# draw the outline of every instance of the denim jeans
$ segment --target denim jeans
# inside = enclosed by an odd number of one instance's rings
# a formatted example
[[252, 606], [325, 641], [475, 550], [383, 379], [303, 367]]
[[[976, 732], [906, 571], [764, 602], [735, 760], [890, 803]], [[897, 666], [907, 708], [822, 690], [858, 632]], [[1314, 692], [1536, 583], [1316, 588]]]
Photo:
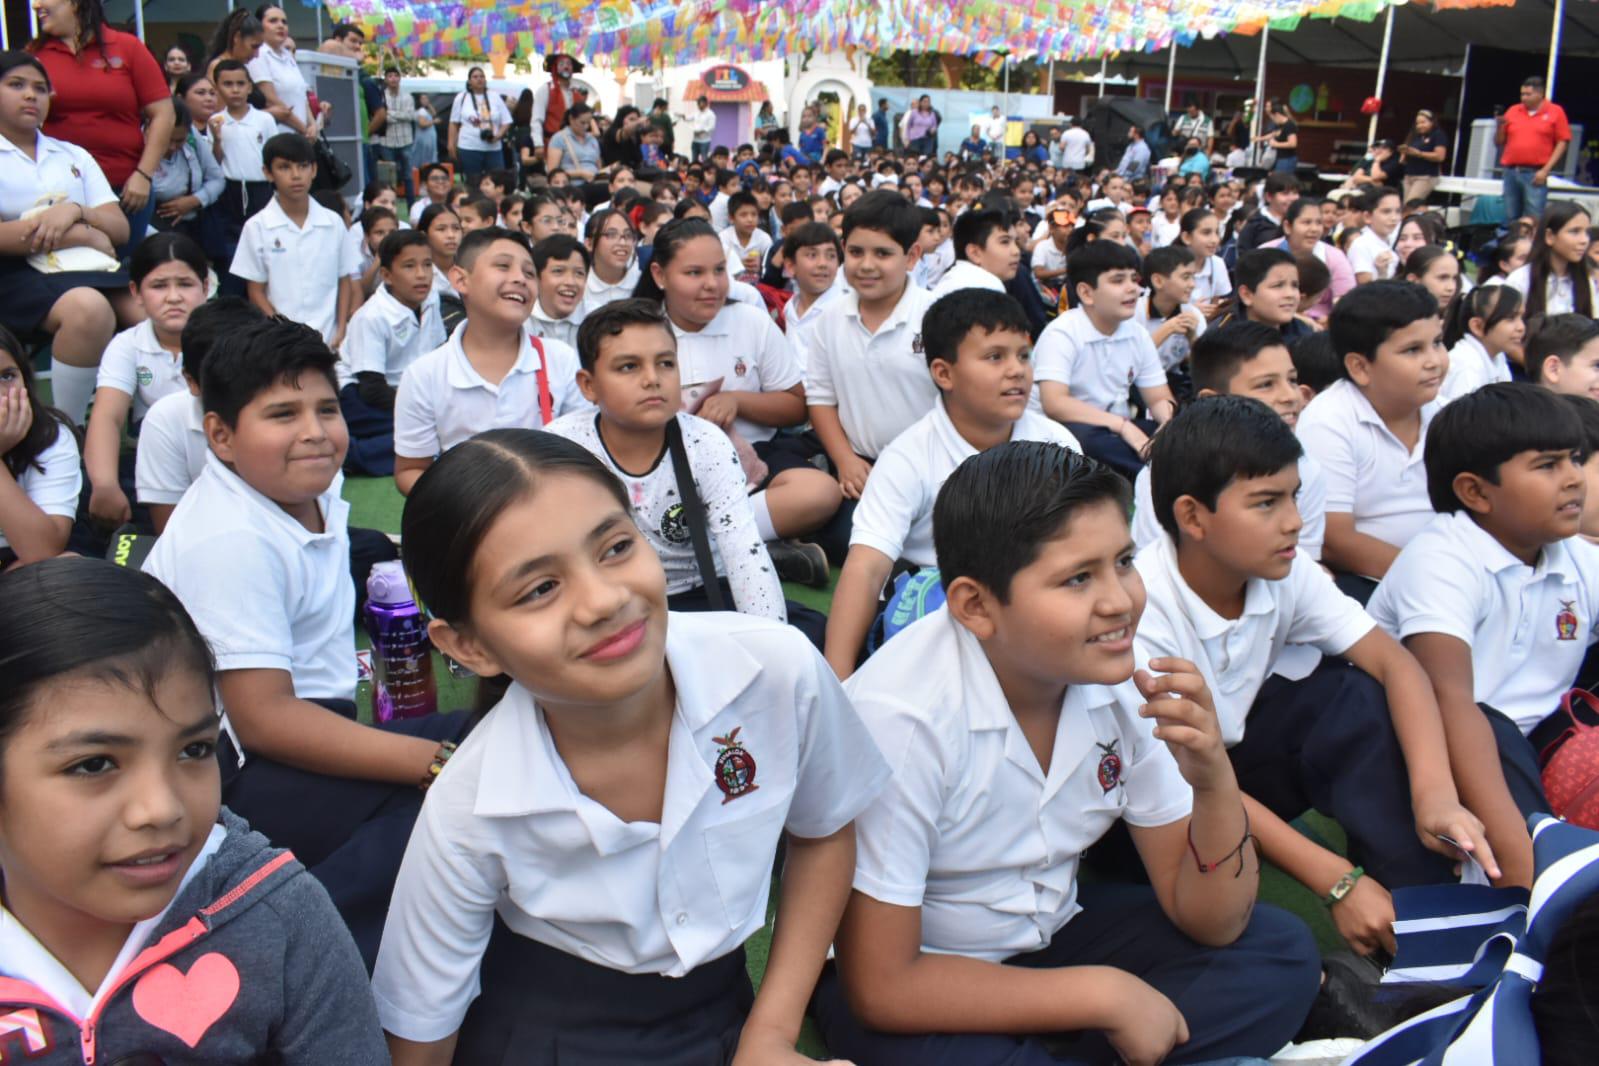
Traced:
[[503, 164], [503, 155], [499, 147], [491, 150], [480, 150], [458, 149], [457, 153], [460, 164], [460, 170], [468, 188], [476, 190], [478, 176], [487, 171], [500, 168]]
[[397, 179], [404, 191], [404, 199], [409, 202], [415, 198], [409, 157], [411, 145], [392, 147], [374, 143], [370, 146], [375, 160], [393, 162], [398, 170]]
[[1527, 166], [1504, 167], [1502, 184], [1505, 219], [1499, 231], [1502, 235], [1516, 219], [1525, 216], [1542, 219], [1548, 195], [1548, 185], [1535, 185], [1532, 180], [1538, 168]]

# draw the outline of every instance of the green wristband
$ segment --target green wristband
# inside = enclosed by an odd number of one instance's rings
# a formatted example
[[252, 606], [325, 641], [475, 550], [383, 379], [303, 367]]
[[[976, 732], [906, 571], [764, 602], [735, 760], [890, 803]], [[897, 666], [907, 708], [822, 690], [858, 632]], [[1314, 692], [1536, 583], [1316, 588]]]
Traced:
[[1365, 871], [1359, 866], [1355, 866], [1334, 885], [1322, 902], [1329, 908], [1346, 898], [1360, 878], [1364, 875]]

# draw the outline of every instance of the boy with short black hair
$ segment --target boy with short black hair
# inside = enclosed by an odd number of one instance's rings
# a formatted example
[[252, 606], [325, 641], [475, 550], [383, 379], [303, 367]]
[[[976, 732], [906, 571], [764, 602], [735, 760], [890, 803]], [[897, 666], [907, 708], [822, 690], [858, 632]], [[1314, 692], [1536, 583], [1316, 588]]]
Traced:
[[[1388, 888], [1450, 880], [1450, 858], [1464, 858], [1439, 838], [1459, 840], [1495, 869], [1478, 820], [1461, 807], [1448, 762], [1439, 710], [1423, 670], [1296, 544], [1303, 524], [1296, 504], [1302, 448], [1282, 418], [1256, 399], [1238, 396], [1201, 398], [1184, 409], [1154, 442], [1150, 461], [1152, 508], [1165, 534], [1141, 549], [1136, 562], [1150, 600], [1136, 637], [1140, 655], [1193, 661], [1215, 697], [1217, 714], [1263, 855], [1325, 900], [1340, 933], [1358, 954], [1395, 950]], [[1354, 865], [1301, 835], [1287, 823], [1312, 807], [1336, 819], [1350, 835]], [[1279, 669], [1297, 647], [1315, 648], [1326, 656], [1312, 671]]]
[[[673, 610], [716, 610], [718, 600], [743, 613], [787, 621], [782, 587], [756, 525], [740, 463], [730, 437], [714, 424], [683, 412], [676, 337], [663, 310], [656, 301], [625, 298], [591, 312], [578, 332], [579, 369], [576, 383], [596, 411], [579, 410], [560, 417], [546, 428], [582, 445], [611, 469], [628, 489], [638, 527], [663, 563], [670, 606]], [[716, 573], [700, 573], [690, 522], [696, 521], [683, 499], [675, 459], [669, 456], [674, 434], [681, 443], [699, 502], [698, 513], [714, 557]], [[719, 585], [714, 601], [707, 586], [712, 583]]]
[[1293, 340], [1288, 345], [1300, 386], [1307, 405], [1311, 399], [1343, 378], [1342, 362], [1335, 350], [1330, 334], [1324, 330], [1318, 330]]
[[952, 221], [946, 207], [923, 207], [922, 212], [922, 229], [918, 244], [924, 249], [913, 270], [912, 279], [920, 287], [930, 290], [936, 287], [955, 262], [955, 255], [952, 234]]
[[[827, 627], [826, 658], [841, 678], [853, 671], [878, 608], [880, 594], [900, 559], [917, 568], [935, 565], [932, 541], [933, 502], [943, 481], [966, 457], [1011, 440], [1051, 441], [1075, 449], [1078, 443], [1066, 429], [1028, 408], [1032, 382], [1032, 346], [1025, 312], [1012, 297], [966, 288], [931, 303], [919, 326], [926, 367], [937, 392], [929, 411], [892, 439], [871, 463], [854, 517], [849, 550], [836, 588]], [[850, 257], [875, 264], [883, 260], [861, 249]]]
[[849, 154], [841, 148], [829, 148], [823, 159], [822, 164], [826, 176], [817, 189], [818, 194], [825, 196], [836, 194], [843, 186], [849, 167]]
[[732, 197], [743, 190], [742, 180], [735, 170], [719, 169], [715, 173], [715, 194], [707, 205], [712, 226], [720, 233], [731, 226], [730, 209]]
[[[1044, 412], [1067, 426], [1088, 453], [1131, 479], [1144, 462], [1142, 454], [1156, 428], [1171, 417], [1175, 403], [1151, 336], [1133, 320], [1140, 296], [1139, 258], [1130, 248], [1109, 240], [1098, 240], [1073, 252], [1068, 267], [1068, 281], [1077, 305], [1051, 322], [1040, 335], [1035, 355], [1035, 371]], [[1154, 421], [1132, 418], [1128, 392], [1135, 386]]]
[[1348, 249], [1348, 258], [1358, 284], [1394, 277], [1400, 264], [1394, 247], [1402, 221], [1401, 193], [1389, 187], [1374, 186], [1364, 192], [1362, 205], [1366, 218], [1366, 225]]
[[335, 357], [315, 329], [282, 318], [237, 331], [207, 354], [200, 387], [210, 451], [205, 470], [184, 495], [143, 567], [176, 593], [216, 653], [225, 734], [219, 749], [224, 802], [280, 847], [291, 848], [329, 891], [369, 964], [375, 955], [390, 892], [422, 795], [417, 786], [441, 767], [467, 724], [464, 716], [427, 715], [372, 728], [356, 722], [354, 617], [357, 601], [351, 578], [351, 545], [340, 470], [348, 440], [338, 401]]
[[394, 402], [405, 370], [423, 354], [440, 346], [446, 339], [437, 293], [433, 287], [433, 263], [426, 235], [414, 229], [392, 232], [378, 249], [382, 285], [352, 318], [339, 356], [340, 405], [351, 436], [346, 472], [386, 478], [394, 473]]
[[933, 298], [909, 280], [920, 251], [921, 211], [892, 190], [880, 189], [861, 196], [844, 215], [844, 273], [852, 291], [824, 307], [807, 331], [805, 392], [810, 420], [825, 449], [846, 500], [860, 499], [873, 463], [885, 447], [932, 408], [938, 395], [923, 354], [922, 319]]
[[203, 368], [210, 351], [223, 339], [266, 321], [260, 311], [241, 297], [220, 296], [193, 310], [181, 335], [182, 365], [186, 390], [163, 397], [150, 407], [143, 422], [137, 443], [135, 479], [137, 501], [148, 507], [156, 534], [163, 532], [174, 508], [205, 468], [210, 451], [204, 424], [205, 411], [200, 399]]
[[932, 290], [935, 299], [964, 288], [979, 288], [1003, 294], [1007, 282], [1014, 278], [1020, 263], [1021, 254], [1010, 221], [1004, 211], [974, 208], [956, 216], [953, 227], [953, 241], [956, 261]]
[[721, 232], [721, 240], [728, 260], [728, 273], [732, 277], [752, 283], [757, 280], [762, 259], [772, 243], [771, 237], [759, 228], [761, 212], [754, 194], [741, 190], [729, 197], [727, 207], [730, 226]]
[[[1283, 223], [1287, 209], [1300, 196], [1300, 186], [1294, 174], [1274, 171], [1267, 175], [1262, 185], [1261, 209], [1243, 225], [1236, 240], [1239, 253], [1250, 251], [1284, 236]], [[1224, 213], [1218, 204], [1218, 214], [1225, 223], [1231, 209]]]
[[807, 222], [794, 227], [785, 240], [785, 260], [795, 288], [795, 294], [784, 306], [780, 314], [780, 321], [803, 366], [809, 366], [813, 341], [811, 334], [825, 306], [848, 291], [848, 286], [839, 284], [840, 265], [843, 255], [839, 235], [826, 224]]
[[1280, 248], [1260, 248], [1239, 255], [1233, 278], [1239, 307], [1225, 321], [1246, 320], [1265, 324], [1279, 331], [1287, 342], [1291, 342], [1313, 330], [1298, 318], [1303, 303], [1300, 285], [1300, 268], [1292, 253]]
[[[894, 636], [845, 686], [894, 770], [890, 785], [858, 819], [855, 886], [837, 935], [837, 971], [823, 973], [815, 1015], [831, 1052], [861, 1063], [957, 1063], [966, 1066], [1053, 1062], [1058, 1055], [1080, 1062], [1201, 1061], [1272, 1054], [1297, 1032], [1318, 992], [1320, 960], [1308, 931], [1296, 918], [1256, 903], [1259, 863], [1249, 843], [1251, 828], [1204, 681], [1189, 663], [1161, 658], [1136, 671], [1133, 639], [1145, 604], [1127, 529], [1127, 484], [1109, 468], [1053, 444], [1013, 440], [968, 458], [944, 481], [933, 512], [933, 535], [947, 604]], [[1080, 856], [1120, 821], [1131, 827], [1150, 886], [1079, 883]]]
[[399, 228], [397, 214], [388, 207], [373, 206], [365, 209], [360, 216], [358, 227], [351, 227], [359, 234], [358, 249], [358, 262], [361, 272], [359, 281], [361, 297], [369, 297], [381, 283], [378, 249], [385, 238]]
[[263, 172], [275, 188], [272, 202], [246, 221], [229, 272], [246, 282], [248, 298], [268, 316], [281, 315], [314, 327], [334, 349], [341, 343], [354, 304], [350, 276], [359, 274], [359, 261], [346, 239], [342, 219], [311, 199], [311, 187], [317, 171], [316, 151], [310, 141], [298, 134], [274, 135], [262, 149]]
[[1437, 301], [1423, 286], [1406, 281], [1383, 281], [1358, 286], [1339, 301], [1330, 317], [1329, 334], [1342, 363], [1343, 378], [1311, 401], [1300, 418], [1298, 432], [1306, 450], [1321, 467], [1327, 479], [1327, 517], [1323, 561], [1342, 578], [1340, 587], [1364, 603], [1399, 551], [1433, 516], [1423, 472], [1427, 427], [1438, 410], [1436, 397], [1448, 365]]
[[497, 201], [487, 196], [473, 193], [466, 196], [457, 212], [461, 220], [462, 229], [464, 233], [497, 225], [498, 213]]
[[534, 264], [538, 279], [537, 296], [527, 327], [533, 336], [559, 341], [575, 349], [577, 332], [583, 320], [583, 306], [590, 263], [589, 251], [581, 241], [570, 235], [556, 234], [534, 244], [532, 250]]
[[1206, 322], [1204, 314], [1189, 302], [1195, 286], [1195, 256], [1185, 245], [1172, 244], [1154, 249], [1143, 261], [1143, 277], [1149, 293], [1137, 303], [1134, 320], [1149, 333], [1165, 370], [1170, 372], [1186, 361], [1195, 341], [1205, 332]]
[[468, 315], [444, 344], [411, 364], [400, 383], [394, 407], [395, 485], [405, 495], [440, 454], [466, 438], [490, 428], [542, 428], [559, 415], [586, 405], [576, 384], [577, 355], [566, 343], [532, 337], [525, 326], [537, 296], [537, 277], [532, 252], [525, 237], [496, 226], [466, 234], [459, 247], [449, 277], [464, 301]]
[[214, 66], [212, 76], [222, 107], [211, 117], [208, 127], [214, 156], [220, 165], [225, 181], [224, 189], [209, 209], [218, 222], [218, 264], [226, 295], [245, 295], [245, 281], [226, 272], [226, 263], [231, 262], [246, 221], [270, 203], [274, 188], [264, 174], [263, 154], [265, 143], [276, 136], [277, 123], [268, 112], [255, 108], [248, 102], [254, 84], [244, 64], [235, 59], [220, 59]]
[[[1273, 410], [1293, 430], [1306, 403], [1291, 356], [1277, 331], [1256, 322], [1232, 322], [1209, 329], [1196, 343], [1190, 358], [1190, 372], [1196, 396], [1245, 396], [1259, 400]], [[1318, 464], [1307, 455], [1301, 455], [1298, 464], [1300, 484], [1296, 500], [1302, 523], [1298, 539], [1298, 551], [1314, 561], [1320, 559], [1325, 533], [1326, 483]], [[1142, 550], [1164, 535], [1153, 504], [1149, 464], [1138, 471], [1134, 486], [1135, 505], [1132, 524], [1135, 541]], [[1311, 656], [1310, 667], [1318, 656]]]
[[1547, 316], [1525, 341], [1524, 364], [1532, 381], [1556, 392], [1599, 399], [1599, 323], [1585, 315], [1567, 313]]
[[1558, 396], [1523, 383], [1493, 383], [1452, 402], [1431, 422], [1426, 457], [1427, 490], [1437, 514], [1404, 546], [1371, 600], [1371, 613], [1383, 628], [1406, 644], [1431, 677], [1449, 736], [1448, 748], [1462, 795], [1484, 821], [1507, 884], [1530, 885], [1533, 856], [1524, 818], [1549, 808], [1542, 789], [1539, 756], [1569, 724], [1558, 711], [1561, 696], [1577, 682], [1599, 618], [1599, 554], [1579, 537], [1586, 489], [1581, 463], [1584, 432], [1578, 415]]

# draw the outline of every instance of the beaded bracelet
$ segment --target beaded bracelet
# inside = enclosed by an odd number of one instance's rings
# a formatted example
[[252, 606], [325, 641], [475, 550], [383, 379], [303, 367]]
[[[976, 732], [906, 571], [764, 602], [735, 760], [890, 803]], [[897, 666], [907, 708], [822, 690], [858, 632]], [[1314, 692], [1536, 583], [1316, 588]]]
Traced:
[[1236, 846], [1216, 861], [1208, 864], [1201, 859], [1192, 837], [1192, 823], [1190, 819], [1187, 836], [1188, 845], [1200, 874], [1206, 874], [1217, 869], [1236, 855], [1238, 859], [1238, 868], [1233, 876], [1240, 877], [1245, 867], [1244, 849], [1253, 838], [1250, 828], [1247, 808], [1244, 812], [1245, 827], [1243, 836]]
[[437, 778], [446, 764], [458, 748], [455, 742], [446, 740], [441, 743], [432, 760], [418, 787], [425, 792]]

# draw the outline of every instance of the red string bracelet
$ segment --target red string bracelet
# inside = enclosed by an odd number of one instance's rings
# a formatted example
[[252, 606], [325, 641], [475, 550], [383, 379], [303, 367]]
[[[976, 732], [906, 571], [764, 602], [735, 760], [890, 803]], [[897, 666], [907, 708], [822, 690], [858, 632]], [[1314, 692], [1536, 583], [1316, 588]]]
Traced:
[[1253, 838], [1250, 829], [1247, 807], [1244, 811], [1245, 828], [1243, 836], [1238, 845], [1214, 862], [1207, 864], [1201, 858], [1193, 840], [1191, 819], [1187, 833], [1188, 847], [1201, 874], [1206, 874], [1218, 868], [1236, 855], [1238, 859], [1238, 868], [1234, 873], [1235, 878], [1241, 875], [1245, 867], [1244, 849]]

